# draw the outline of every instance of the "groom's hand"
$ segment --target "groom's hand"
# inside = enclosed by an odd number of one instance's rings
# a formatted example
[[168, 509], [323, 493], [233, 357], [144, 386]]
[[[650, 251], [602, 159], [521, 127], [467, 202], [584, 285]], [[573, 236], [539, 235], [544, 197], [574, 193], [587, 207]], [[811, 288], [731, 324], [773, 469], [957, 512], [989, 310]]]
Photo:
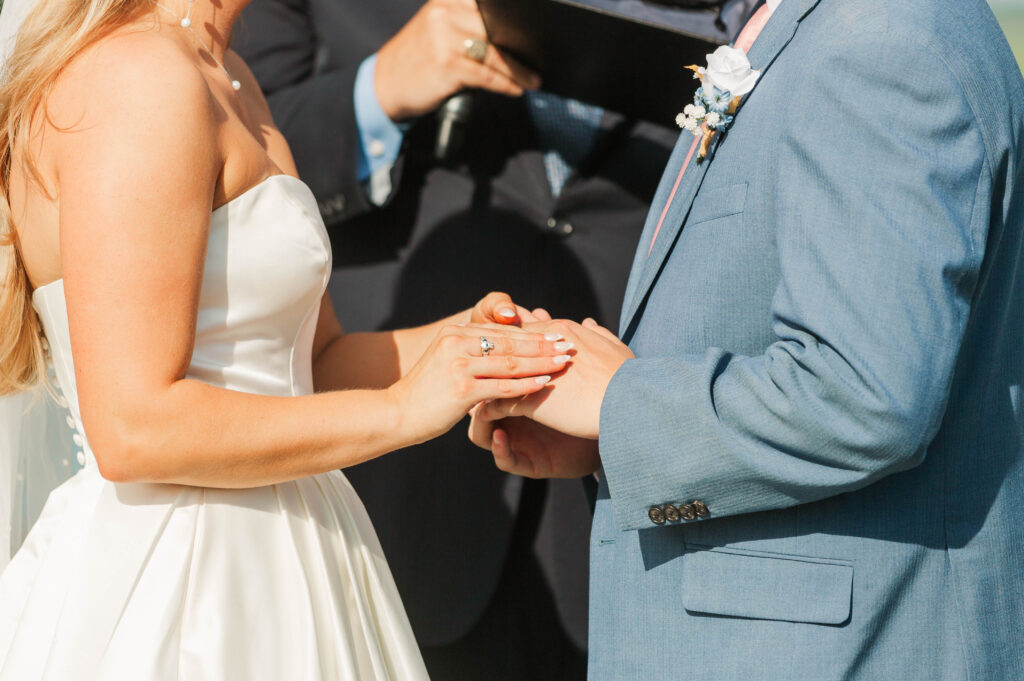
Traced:
[[520, 326], [525, 323], [534, 323], [552, 320], [550, 315], [541, 308], [531, 311], [514, 303], [508, 294], [499, 292], [492, 292], [478, 302], [470, 312], [470, 324], [496, 324]]
[[600, 465], [597, 441], [572, 437], [525, 418], [515, 417], [492, 421], [488, 420], [479, 407], [474, 412], [470, 428], [470, 439], [479, 446], [492, 452], [496, 466], [502, 471], [531, 478], [577, 478], [596, 472]]
[[625, 361], [634, 357], [632, 351], [611, 332], [589, 319], [581, 325], [565, 321], [526, 324], [524, 328], [535, 332], [559, 334], [573, 346], [567, 351], [572, 357], [564, 370], [554, 375], [552, 381], [545, 389], [526, 398], [514, 400], [497, 400], [477, 408], [485, 421], [497, 421], [505, 417], [524, 416], [569, 435], [590, 440], [598, 440], [601, 407], [608, 384]]

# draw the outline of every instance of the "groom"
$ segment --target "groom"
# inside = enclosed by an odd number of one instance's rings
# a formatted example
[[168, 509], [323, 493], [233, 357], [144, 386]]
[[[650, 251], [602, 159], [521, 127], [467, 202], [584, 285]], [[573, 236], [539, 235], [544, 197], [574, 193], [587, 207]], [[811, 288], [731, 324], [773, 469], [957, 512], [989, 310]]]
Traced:
[[772, 0], [757, 11], [736, 43], [758, 74], [751, 76], [735, 52], [704, 74], [705, 82], [753, 83], [726, 132], [719, 130], [702, 149], [706, 117], [683, 134], [661, 182], [635, 260], [618, 339], [594, 324], [554, 323], [577, 344], [573, 365], [540, 398], [514, 404], [493, 403], [477, 410], [472, 435], [505, 470], [541, 478], [598, 474], [600, 485], [591, 541], [590, 678], [594, 681], [687, 678], [715, 681], [1007, 680], [1024, 678], [1024, 285], [1024, 82], [985, 0]]

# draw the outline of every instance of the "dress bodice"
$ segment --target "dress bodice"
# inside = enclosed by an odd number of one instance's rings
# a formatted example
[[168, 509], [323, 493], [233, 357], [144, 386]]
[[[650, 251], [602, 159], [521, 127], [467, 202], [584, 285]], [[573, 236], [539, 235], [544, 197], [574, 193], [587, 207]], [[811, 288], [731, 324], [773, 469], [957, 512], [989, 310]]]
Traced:
[[[0, 681], [82, 679], [171, 681], [178, 679], [359, 679], [363, 681], [428, 681], [427, 672], [370, 519], [344, 474], [337, 470], [269, 485], [226, 489], [177, 484], [114, 482], [104, 478], [96, 465], [81, 425], [63, 282], [37, 288], [33, 300], [49, 341], [55, 380], [66, 396], [81, 468], [53, 491], [22, 547], [0, 575]], [[278, 396], [305, 395], [313, 390], [311, 358], [316, 322], [332, 264], [328, 238], [311, 191], [296, 179], [276, 175], [212, 213], [188, 378], [229, 389]], [[65, 444], [40, 454], [65, 457]], [[123, 341], [112, 333], [107, 341], [115, 351]]]
[[[217, 386], [249, 393], [282, 396], [311, 394], [313, 390], [311, 353], [320, 304], [332, 268], [329, 240], [312, 192], [298, 179], [283, 175], [274, 175], [212, 212], [198, 312], [193, 352], [187, 377]], [[76, 442], [90, 460], [79, 408], [62, 279], [36, 289], [32, 300], [49, 342], [55, 380], [71, 413], [69, 424], [77, 430]]]

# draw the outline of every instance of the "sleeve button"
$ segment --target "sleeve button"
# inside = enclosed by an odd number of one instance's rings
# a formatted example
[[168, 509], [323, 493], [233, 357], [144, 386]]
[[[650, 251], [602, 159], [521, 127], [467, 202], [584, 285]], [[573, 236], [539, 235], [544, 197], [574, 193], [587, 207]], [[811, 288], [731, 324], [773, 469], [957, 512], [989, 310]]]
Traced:
[[704, 501], [697, 500], [692, 503], [695, 512], [698, 517], [702, 518], [706, 518], [710, 516], [710, 512]]
[[648, 512], [648, 516], [652, 523], [659, 525], [663, 525], [666, 521], [666, 515], [662, 508], [653, 505]]
[[696, 517], [696, 513], [694, 508], [692, 504], [684, 504], [679, 507], [679, 513], [683, 520], [688, 521], [693, 521]]
[[678, 509], [674, 505], [670, 504], [666, 504], [664, 507], [664, 514], [666, 518], [669, 522], [678, 522], [680, 519], [680, 514]]

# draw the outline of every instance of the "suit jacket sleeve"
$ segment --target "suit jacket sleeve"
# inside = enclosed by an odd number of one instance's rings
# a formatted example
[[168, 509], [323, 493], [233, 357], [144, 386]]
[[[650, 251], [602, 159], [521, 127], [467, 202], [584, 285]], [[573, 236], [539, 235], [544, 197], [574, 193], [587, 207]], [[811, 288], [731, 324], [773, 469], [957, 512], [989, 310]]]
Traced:
[[325, 221], [331, 223], [374, 209], [359, 178], [357, 168], [360, 141], [354, 107], [354, 90], [357, 71], [365, 55], [335, 70], [319, 71], [315, 66], [319, 40], [306, 0], [255, 0], [243, 13], [244, 19], [236, 34], [233, 46], [246, 61], [260, 83], [276, 123], [288, 141], [300, 174], [316, 196]]
[[600, 445], [605, 474], [620, 525], [625, 530], [653, 527], [646, 514], [652, 505], [703, 500], [714, 517], [788, 507], [847, 492], [921, 463], [944, 415], [959, 349], [982, 262], [988, 225], [990, 178], [980, 126], [956, 77], [931, 50], [886, 36], [849, 35], [801, 73], [790, 67], [793, 100], [785, 115], [791, 118], [775, 159], [750, 159], [773, 166], [774, 186], [757, 200], [773, 202], [781, 276], [772, 303], [772, 328], [776, 339], [760, 356], [739, 356], [715, 347], [698, 356], [643, 357], [626, 362], [611, 382], [602, 405]]

